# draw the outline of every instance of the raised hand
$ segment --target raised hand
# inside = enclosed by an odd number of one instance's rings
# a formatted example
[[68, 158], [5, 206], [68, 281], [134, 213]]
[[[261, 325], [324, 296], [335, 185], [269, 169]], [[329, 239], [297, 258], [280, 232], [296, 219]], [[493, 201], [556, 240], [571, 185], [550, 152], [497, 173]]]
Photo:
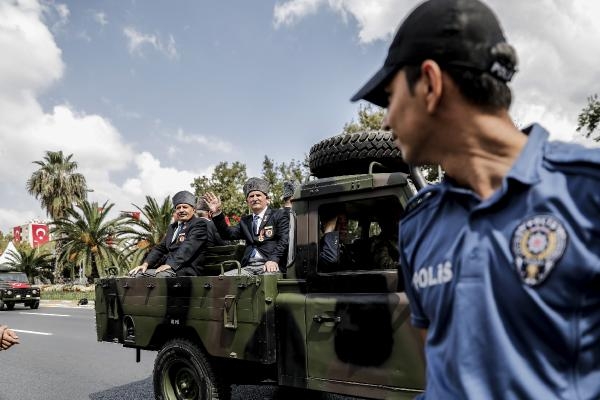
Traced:
[[208, 192], [204, 194], [203, 198], [207, 203], [210, 210], [213, 214], [217, 214], [221, 212], [222, 203], [218, 196], [217, 196], [212, 192]]

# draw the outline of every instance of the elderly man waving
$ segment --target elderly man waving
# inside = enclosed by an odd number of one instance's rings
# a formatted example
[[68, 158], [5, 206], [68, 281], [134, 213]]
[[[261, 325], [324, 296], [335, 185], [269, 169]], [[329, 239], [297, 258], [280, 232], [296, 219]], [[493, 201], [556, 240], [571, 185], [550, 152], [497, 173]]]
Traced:
[[[220, 199], [211, 191], [204, 196], [213, 214], [213, 220], [222, 238], [230, 240], [244, 239], [247, 244], [242, 260], [242, 275], [257, 275], [267, 273], [285, 272], [287, 258], [289, 234], [289, 212], [281, 209], [273, 209], [269, 207], [269, 184], [263, 179], [254, 177], [247, 180], [243, 188], [247, 203], [252, 213], [244, 216], [236, 226], [228, 226], [222, 213]], [[232, 275], [237, 274], [237, 270], [229, 271], [225, 275]]]

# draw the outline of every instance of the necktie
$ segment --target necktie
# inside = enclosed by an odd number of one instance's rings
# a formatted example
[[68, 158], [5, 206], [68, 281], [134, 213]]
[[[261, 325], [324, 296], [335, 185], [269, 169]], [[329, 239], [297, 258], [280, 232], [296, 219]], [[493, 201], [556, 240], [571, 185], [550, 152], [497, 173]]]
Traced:
[[178, 225], [172, 237], [172, 242], [174, 242], [177, 238], [179, 234], [183, 228], [184, 223], [178, 223]]
[[[253, 233], [254, 235], [258, 234], [258, 225], [259, 215], [254, 215], [253, 218], [252, 227]], [[250, 257], [253, 258], [256, 256], [257, 251], [256, 247], [253, 247]]]
[[254, 215], [253, 220], [252, 226], [253, 232], [256, 236], [258, 234], [258, 230], [259, 224], [258, 226], [258, 221], [260, 217], [259, 215]]

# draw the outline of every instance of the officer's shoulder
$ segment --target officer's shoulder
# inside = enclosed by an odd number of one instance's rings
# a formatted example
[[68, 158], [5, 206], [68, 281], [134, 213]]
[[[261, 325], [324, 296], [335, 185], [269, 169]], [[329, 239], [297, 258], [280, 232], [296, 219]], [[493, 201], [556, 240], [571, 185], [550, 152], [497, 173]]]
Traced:
[[412, 217], [425, 210], [429, 208], [428, 206], [433, 205], [436, 201], [439, 195], [441, 189], [439, 183], [434, 185], [429, 185], [421, 190], [414, 196], [409, 200], [402, 216], [402, 220]]
[[594, 148], [586, 147], [580, 144], [574, 143], [569, 143], [557, 141], [551, 141], [547, 143], [544, 156], [544, 160], [549, 168], [562, 171], [568, 173], [584, 174], [594, 176], [600, 178], [600, 148]]

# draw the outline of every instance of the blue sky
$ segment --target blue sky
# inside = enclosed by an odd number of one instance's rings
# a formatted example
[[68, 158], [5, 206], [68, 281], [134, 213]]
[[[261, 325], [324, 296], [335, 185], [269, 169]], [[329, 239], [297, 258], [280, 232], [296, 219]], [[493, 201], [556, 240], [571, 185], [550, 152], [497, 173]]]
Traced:
[[[25, 189], [25, 182], [46, 150], [60, 150], [73, 155], [93, 190], [90, 200], [115, 202], [117, 210], [132, 209], [131, 203], [142, 205], [146, 194], [160, 199], [176, 191], [188, 188], [194, 177], [209, 173], [219, 161], [244, 161], [251, 175], [260, 174], [261, 162], [266, 154], [278, 162], [303, 159], [312, 144], [341, 132], [343, 125], [355, 117], [359, 105], [348, 102], [350, 97], [382, 63], [392, 34], [403, 16], [418, 3], [414, 0], [144, 1], [135, 0], [75, 1], [0, 0], [0, 181], [4, 187], [0, 202], [0, 231], [46, 215]], [[563, 1], [533, 0], [526, 2], [497, 0], [488, 2], [498, 13], [511, 43], [518, 49], [521, 65], [513, 86], [516, 100], [511, 112], [519, 125], [538, 120], [552, 130], [555, 139], [581, 140], [574, 135], [577, 115], [589, 95], [600, 92], [597, 63], [600, 7], [592, 0]]]

